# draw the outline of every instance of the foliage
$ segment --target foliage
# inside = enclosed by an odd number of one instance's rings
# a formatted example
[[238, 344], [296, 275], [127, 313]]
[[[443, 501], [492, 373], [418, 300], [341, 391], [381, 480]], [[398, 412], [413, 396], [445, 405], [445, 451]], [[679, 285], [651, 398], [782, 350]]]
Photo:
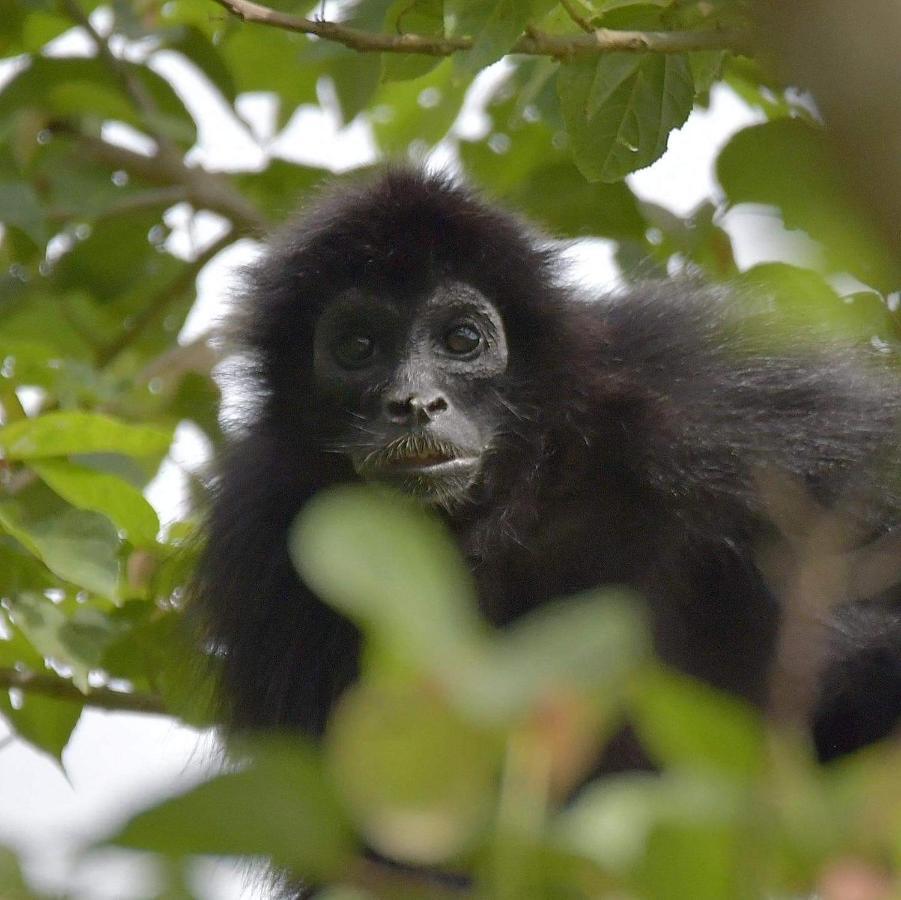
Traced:
[[[675, 268], [747, 284], [799, 318], [890, 349], [900, 339], [898, 248], [854, 192], [853, 156], [818, 119], [812, 100], [781, 82], [760, 48], [772, 37], [753, 3], [736, 0], [366, 0], [337, 4], [337, 26], [301, 0], [272, 3], [284, 15], [309, 24], [298, 31], [246, 23], [210, 0], [0, 0], [0, 602], [0, 712], [10, 731], [58, 763], [84, 706], [170, 713], [197, 725], [210, 718], [180, 627], [183, 588], [196, 551], [192, 516], [164, 527], [144, 495], [185, 422], [220, 447], [220, 389], [210, 374], [219, 357], [210, 335], [178, 343], [204, 266], [240, 238], [257, 236], [303, 202], [330, 173], [316, 162], [291, 162], [272, 149], [296, 112], [315, 107], [339, 126], [363, 126], [373, 142], [372, 158], [423, 157], [437, 148], [486, 190], [562, 238], [595, 237], [613, 241], [624, 279]], [[792, 742], [770, 737], [751, 713], [655, 667], [646, 658], [640, 618], [627, 597], [573, 598], [501, 636], [488, 634], [474, 612], [467, 578], [443, 536], [377, 499], [337, 493], [312, 509], [299, 528], [296, 557], [305, 575], [368, 635], [367, 677], [337, 711], [324, 753], [275, 742], [247, 747], [247, 764], [130, 821], [111, 840], [161, 853], [267, 854], [318, 878], [342, 872], [360, 837], [394, 856], [474, 872], [491, 896], [596, 896], [608, 890], [649, 897], [768, 896], [809, 888], [830, 861], [845, 855], [880, 865], [901, 853], [890, 753], [861, 758], [821, 773]], [[629, 175], [662, 156], [670, 135], [714, 90], [731, 92], [760, 112], [760, 123], [736, 134], [718, 156], [719, 194], [684, 216], [638, 197]], [[722, 217], [739, 204], [763, 204], [818, 243], [815, 268], [770, 263], [740, 273]], [[561, 802], [590, 756], [627, 711], [666, 768], [664, 778], [629, 776], [592, 785], [568, 808]], [[260, 164], [231, 172], [211, 172], [200, 163], [206, 113], [179, 81], [200, 77], [234, 127], [259, 153]], [[271, 98], [274, 134], [260, 134], [246, 115], [245, 99], [259, 91]], [[13, 856], [0, 858], [0, 894], [27, 897]], [[405, 569], [378, 570], [378, 555], [404, 554]], [[898, 184], [884, 183], [882, 195], [896, 198]]]

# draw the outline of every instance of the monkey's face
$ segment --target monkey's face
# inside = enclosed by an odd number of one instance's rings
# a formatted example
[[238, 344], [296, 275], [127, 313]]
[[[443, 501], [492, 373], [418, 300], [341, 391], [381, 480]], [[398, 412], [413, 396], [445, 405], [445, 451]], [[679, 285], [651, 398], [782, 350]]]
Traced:
[[327, 306], [317, 322], [314, 339], [314, 368], [327, 449], [344, 453], [362, 478], [389, 482], [426, 502], [452, 508], [465, 499], [481, 474], [486, 454], [500, 426], [503, 399], [497, 388], [507, 368], [508, 350], [502, 321], [496, 308], [473, 287], [451, 282], [431, 291], [425, 297], [394, 300], [354, 291], [342, 295]]

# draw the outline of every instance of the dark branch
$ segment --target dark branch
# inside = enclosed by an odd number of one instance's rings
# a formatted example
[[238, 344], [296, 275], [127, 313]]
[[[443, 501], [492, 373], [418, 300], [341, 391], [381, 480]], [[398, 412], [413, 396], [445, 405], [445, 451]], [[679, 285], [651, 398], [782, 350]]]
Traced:
[[83, 694], [72, 682], [54, 675], [25, 672], [7, 668], [0, 668], [0, 689], [17, 689], [29, 694], [39, 695], [108, 710], [164, 714], [168, 714], [164, 705], [158, 697], [137, 693], [128, 693], [105, 688], [95, 688]]
[[[588, 34], [569, 36], [551, 35], [531, 29], [527, 34], [522, 35], [510, 49], [511, 53], [567, 59], [577, 56], [597, 54], [615, 51], [636, 52], [679, 53], [698, 50], [724, 49], [745, 50], [751, 43], [748, 33], [734, 30], [718, 30], [659, 32], [621, 31], [597, 29]], [[475, 40], [471, 37], [439, 37], [416, 34], [402, 34], [372, 33], [333, 22], [309, 19], [282, 13], [249, 0], [213, 0], [234, 15], [249, 23], [256, 23], [291, 31], [312, 35], [341, 44], [359, 52], [407, 53], [436, 56], [449, 56], [456, 52], [471, 48]]]

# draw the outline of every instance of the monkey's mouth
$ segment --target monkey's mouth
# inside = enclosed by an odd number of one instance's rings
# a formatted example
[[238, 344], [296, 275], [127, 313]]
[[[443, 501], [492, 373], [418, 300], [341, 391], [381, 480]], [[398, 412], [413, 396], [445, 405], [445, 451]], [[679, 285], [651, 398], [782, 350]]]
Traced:
[[354, 463], [358, 473], [365, 477], [386, 478], [414, 475], [439, 477], [472, 468], [478, 462], [472, 454], [451, 443], [426, 439], [416, 435], [405, 435], [370, 453]]

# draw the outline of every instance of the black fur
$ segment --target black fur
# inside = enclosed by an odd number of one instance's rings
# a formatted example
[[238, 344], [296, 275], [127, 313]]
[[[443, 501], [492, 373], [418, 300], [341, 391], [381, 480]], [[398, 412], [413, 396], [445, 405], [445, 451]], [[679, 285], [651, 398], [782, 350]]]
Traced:
[[[320, 735], [334, 699], [357, 674], [358, 636], [353, 627], [311, 594], [294, 573], [285, 548], [287, 528], [309, 497], [324, 486], [357, 478], [347, 460], [323, 447], [333, 410], [316, 406], [311, 362], [313, 322], [339, 292], [355, 285], [384, 296], [425, 294], [448, 279], [473, 285], [500, 310], [510, 350], [509, 368], [494, 384], [502, 431], [467, 502], [445, 515], [477, 580], [484, 614], [499, 627], [551, 598], [608, 583], [630, 583], [649, 599], [658, 651], [671, 664], [760, 705], [765, 701], [780, 620], [779, 601], [761, 570], [761, 554], [777, 537], [760, 486], [761, 471], [788, 477], [824, 508], [840, 505], [857, 542], [899, 534], [897, 427], [901, 413], [898, 383], [848, 348], [824, 353], [774, 335], [765, 311], [737, 317], [735, 300], [685, 282], [650, 284], [614, 298], [582, 300], [560, 284], [558, 252], [521, 222], [441, 177], [395, 169], [370, 184], [333, 191], [287, 228], [246, 276], [236, 331], [256, 370], [260, 397], [250, 425], [221, 462], [196, 594], [206, 638], [222, 655], [226, 720], [235, 729], [286, 727]], [[895, 585], [876, 597], [848, 596], [854, 604], [840, 611], [813, 732], [823, 759], [884, 737], [896, 726], [901, 708], [901, 622]]]

